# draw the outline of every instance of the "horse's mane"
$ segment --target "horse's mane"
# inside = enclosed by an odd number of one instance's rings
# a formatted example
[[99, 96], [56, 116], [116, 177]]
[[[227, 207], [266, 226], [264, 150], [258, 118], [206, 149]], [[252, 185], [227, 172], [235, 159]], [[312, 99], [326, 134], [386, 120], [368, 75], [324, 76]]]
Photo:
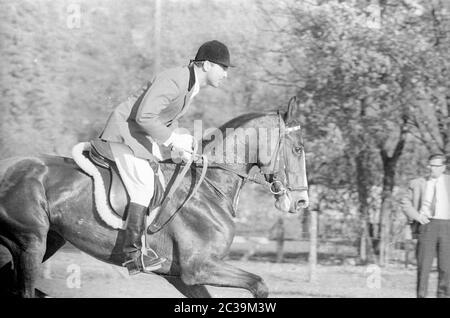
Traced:
[[[277, 110], [274, 111], [246, 113], [232, 119], [221, 125], [218, 129], [221, 133], [224, 139], [226, 138], [228, 133], [233, 130], [244, 126], [251, 121], [259, 118], [275, 116], [277, 115]], [[217, 141], [210, 140], [208, 136], [203, 136], [203, 149], [208, 143]], [[229, 128], [233, 128], [230, 131]]]
[[254, 112], [256, 113], [247, 113], [234, 118], [225, 123], [219, 127], [220, 130], [224, 132], [227, 128], [236, 128], [240, 127], [244, 125], [250, 121], [264, 116], [268, 114], [264, 113], [258, 113]]
[[225, 137], [226, 136], [227, 128], [238, 128], [243, 126], [247, 123], [255, 119], [264, 117], [266, 116], [277, 115], [277, 110], [274, 110], [274, 111], [246, 113], [232, 119], [222, 125], [218, 128], [222, 133]]

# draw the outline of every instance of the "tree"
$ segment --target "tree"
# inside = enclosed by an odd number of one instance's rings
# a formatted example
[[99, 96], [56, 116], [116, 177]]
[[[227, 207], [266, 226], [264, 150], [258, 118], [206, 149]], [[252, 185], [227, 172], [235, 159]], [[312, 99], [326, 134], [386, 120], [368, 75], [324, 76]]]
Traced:
[[[445, 148], [448, 132], [447, 122], [439, 115], [447, 112], [443, 102], [434, 115], [441, 138], [437, 138], [430, 122], [418, 120], [416, 101], [433, 99], [433, 93], [419, 87], [430, 87], [431, 77], [444, 70], [435, 65], [445, 65], [440, 56], [439, 50], [429, 46], [430, 40], [427, 31], [434, 30], [437, 45], [443, 45], [442, 31], [443, 21], [436, 16], [436, 10], [426, 11], [423, 2], [411, 1], [400, 3], [392, 1], [377, 1], [370, 5], [348, 1], [332, 1], [302, 2], [286, 1], [281, 5], [261, 5], [270, 15], [271, 27], [282, 39], [273, 47], [283, 67], [266, 70], [270, 80], [281, 85], [292, 85], [297, 88], [297, 94], [306, 98], [314, 107], [312, 112], [304, 111], [306, 125], [313, 133], [309, 136], [314, 142], [321, 142], [321, 131], [332, 121], [341, 132], [347, 153], [352, 153], [354, 164], [345, 168], [356, 171], [356, 182], [362, 216], [367, 215], [367, 204], [372, 188], [378, 184], [383, 185], [378, 205], [379, 213], [378, 229], [374, 235], [380, 238], [380, 263], [384, 262], [389, 230], [389, 215], [394, 209], [393, 193], [398, 164], [407, 140], [408, 129], [407, 124], [412, 122], [418, 128], [419, 134], [436, 140], [441, 149]], [[441, 83], [448, 85], [448, 80], [441, 79]], [[431, 14], [432, 20], [426, 17]], [[322, 157], [316, 153], [314, 157]]]

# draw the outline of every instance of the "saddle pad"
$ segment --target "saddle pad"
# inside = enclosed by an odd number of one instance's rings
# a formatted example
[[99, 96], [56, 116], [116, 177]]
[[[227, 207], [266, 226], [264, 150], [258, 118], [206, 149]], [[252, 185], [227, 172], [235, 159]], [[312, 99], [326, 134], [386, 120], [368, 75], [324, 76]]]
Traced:
[[[123, 218], [129, 202], [129, 197], [119, 174], [116, 164], [111, 161], [107, 162], [110, 168], [106, 168], [91, 160], [88, 152], [83, 152], [83, 155], [95, 165], [102, 177], [110, 207], [117, 214]], [[164, 197], [164, 189], [157, 175], [155, 174], [154, 194], [150, 203], [147, 213], [160, 205]]]

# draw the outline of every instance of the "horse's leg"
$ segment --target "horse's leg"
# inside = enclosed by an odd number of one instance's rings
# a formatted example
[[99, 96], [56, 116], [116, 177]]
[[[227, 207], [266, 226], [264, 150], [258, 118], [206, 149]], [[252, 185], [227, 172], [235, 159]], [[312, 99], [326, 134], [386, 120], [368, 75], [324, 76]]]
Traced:
[[184, 283], [180, 277], [174, 276], [162, 276], [170, 283], [179, 291], [185, 296], [189, 298], [211, 298], [211, 295], [204, 285], [188, 285]]
[[[55, 254], [66, 242], [66, 240], [56, 232], [50, 230], [47, 235], [47, 238], [45, 254], [43, 258], [42, 263], [46, 262], [49, 258]], [[35, 289], [35, 296], [38, 298], [46, 298], [50, 297], [49, 295], [42, 291], [36, 288]]]
[[[12, 296], [12, 292], [13, 288], [16, 284], [16, 272], [13, 268], [13, 264], [11, 255], [8, 249], [4, 246], [0, 244], [0, 279], [2, 283], [1, 286], [1, 293], [4, 293], [5, 295]], [[42, 262], [44, 262], [54, 254], [58, 249], [64, 245], [66, 241], [58, 234], [50, 230], [47, 237], [47, 246], [45, 254]], [[49, 296], [40, 290], [36, 288], [35, 291], [35, 296], [39, 298], [44, 298]]]
[[198, 261], [198, 264], [190, 263], [190, 266], [182, 266], [182, 280], [188, 285], [208, 285], [222, 287], [242, 288], [251, 292], [255, 298], [268, 298], [268, 289], [261, 277], [245, 271], [219, 260], [212, 260], [206, 261], [203, 259]]
[[45, 252], [45, 244], [46, 246], [45, 238], [34, 237], [28, 244], [24, 249], [20, 248], [14, 249], [13, 253], [14, 265], [14, 269], [16, 273], [17, 281], [17, 287], [20, 297], [30, 298], [35, 297], [35, 286], [39, 273], [40, 266]]
[[12, 288], [14, 285], [15, 277], [15, 273], [13, 267], [12, 257], [8, 249], [4, 246], [0, 244], [0, 282], [1, 280], [0, 289], [0, 295], [5, 296], [12, 296]]
[[50, 225], [47, 197], [43, 182], [48, 171], [48, 167], [39, 159], [23, 159], [8, 167], [7, 171], [1, 180], [2, 192], [0, 196], [0, 228], [4, 237], [1, 242], [5, 243], [12, 255], [16, 280], [14, 286], [15, 291], [22, 297], [35, 297], [35, 284], [38, 277], [40, 266], [45, 253], [47, 235]]
[[[12, 262], [12, 258], [10, 253], [7, 247], [0, 243], [0, 267], [1, 268], [7, 264], [10, 264]], [[0, 242], [3, 240], [0, 237]]]
[[35, 297], [35, 291], [34, 287], [39, 274], [40, 266], [44, 256], [46, 248], [47, 234], [49, 226], [48, 218], [44, 211], [37, 209], [33, 206], [26, 205], [21, 213], [10, 214], [11, 216], [4, 225], [5, 235], [0, 237], [0, 241], [6, 246], [12, 257], [13, 270], [11, 292], [13, 294], [22, 297]]
[[10, 262], [0, 267], [0, 282], [1, 280], [0, 289], [0, 295], [7, 296], [12, 296], [12, 287], [14, 284], [14, 278], [15, 274], [12, 268], [12, 262]]
[[[10, 240], [7, 248], [0, 244], [0, 276], [2, 283], [1, 292], [7, 296], [36, 297], [42, 298], [48, 295], [37, 289], [31, 292], [39, 273], [39, 267], [40, 261], [35, 261], [35, 259], [42, 259], [44, 249], [34, 252], [34, 248], [28, 246], [25, 251], [14, 245]], [[6, 242], [6, 238], [3, 238], [2, 242]]]

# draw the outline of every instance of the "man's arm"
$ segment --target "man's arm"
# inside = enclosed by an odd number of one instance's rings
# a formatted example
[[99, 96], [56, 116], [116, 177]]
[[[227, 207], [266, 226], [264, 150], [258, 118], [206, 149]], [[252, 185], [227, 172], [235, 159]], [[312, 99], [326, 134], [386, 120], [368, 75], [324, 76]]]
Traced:
[[[424, 215], [419, 213], [419, 211], [413, 205], [413, 200], [415, 192], [416, 191], [420, 191], [420, 185], [416, 183], [418, 182], [414, 180], [410, 182], [407, 192], [407, 194], [402, 198], [401, 203], [402, 210], [403, 212], [407, 217], [409, 221], [413, 220], [417, 221], [422, 224], [425, 224], [429, 222], [427, 217]], [[420, 194], [415, 193], [418, 195]]]
[[159, 114], [175, 99], [179, 96], [180, 90], [176, 82], [170, 79], [165, 78], [163, 79], [156, 79], [144, 97], [137, 111], [135, 121], [145, 132], [159, 143], [161, 144], [167, 141], [172, 134], [172, 130], [165, 125], [159, 118]]

